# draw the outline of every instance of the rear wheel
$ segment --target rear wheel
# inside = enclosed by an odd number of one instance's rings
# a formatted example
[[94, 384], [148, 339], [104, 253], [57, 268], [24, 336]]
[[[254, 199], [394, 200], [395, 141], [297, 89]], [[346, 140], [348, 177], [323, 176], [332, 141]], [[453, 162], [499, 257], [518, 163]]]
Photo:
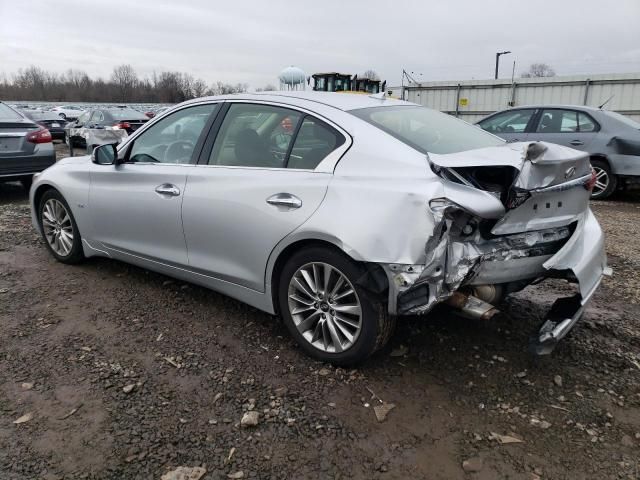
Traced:
[[616, 190], [617, 184], [617, 177], [612, 172], [607, 162], [602, 160], [592, 159], [591, 164], [596, 174], [596, 181], [591, 196], [592, 199], [603, 199], [608, 197]]
[[61, 194], [56, 190], [48, 190], [42, 196], [38, 210], [38, 218], [45, 243], [48, 249], [55, 258], [62, 263], [73, 264], [80, 262], [84, 259], [80, 234], [75, 220], [67, 203]]
[[351, 365], [362, 361], [386, 344], [393, 330], [395, 319], [389, 316], [384, 305], [380, 300], [357, 284], [362, 272], [359, 266], [344, 255], [328, 248], [312, 247], [295, 253], [284, 266], [279, 283], [279, 306], [287, 327], [300, 346], [311, 356], [319, 360], [338, 365]]

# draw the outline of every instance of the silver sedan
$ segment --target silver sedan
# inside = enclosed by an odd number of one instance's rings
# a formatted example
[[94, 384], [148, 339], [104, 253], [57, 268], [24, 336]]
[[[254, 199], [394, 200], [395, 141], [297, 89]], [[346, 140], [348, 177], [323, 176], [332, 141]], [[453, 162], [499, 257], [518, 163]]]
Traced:
[[619, 188], [640, 183], [640, 123], [618, 113], [588, 106], [566, 105], [543, 105], [541, 106], [526, 106], [510, 109], [496, 113], [478, 122], [480, 127], [510, 142], [525, 141], [541, 141], [555, 143], [588, 152], [592, 166], [596, 172], [597, 180], [592, 193], [592, 199], [605, 199]]
[[211, 288], [282, 318], [301, 347], [315, 358], [341, 365], [358, 363], [385, 345], [392, 333], [397, 315], [424, 314], [444, 302], [464, 316], [487, 319], [497, 312], [495, 305], [504, 297], [546, 277], [563, 278], [576, 285], [575, 295], [556, 301], [531, 347], [539, 354], [549, 353], [576, 323], [607, 270], [602, 231], [587, 205], [595, 180], [587, 154], [561, 146], [542, 143], [508, 143], [458, 119], [416, 105], [373, 95], [285, 92], [202, 98], [180, 104], [150, 121], [117, 147], [103, 144], [90, 156], [64, 159], [35, 178], [30, 194], [33, 221], [51, 254], [62, 263], [75, 263], [91, 256], [110, 257]]

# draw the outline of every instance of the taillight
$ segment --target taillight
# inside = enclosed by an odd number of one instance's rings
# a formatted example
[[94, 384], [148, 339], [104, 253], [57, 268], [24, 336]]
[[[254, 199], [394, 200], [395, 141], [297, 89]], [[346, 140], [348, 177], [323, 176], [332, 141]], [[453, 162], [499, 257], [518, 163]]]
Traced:
[[114, 125], [115, 128], [124, 129], [128, 129], [130, 128], [130, 124], [127, 122], [119, 122]]
[[590, 192], [592, 191], [597, 181], [597, 176], [596, 172], [593, 168], [591, 171], [591, 176], [589, 180], [584, 183], [584, 187]]
[[26, 140], [31, 143], [39, 144], [52, 142], [52, 137], [49, 131], [45, 128], [41, 128], [37, 130], [30, 133], [26, 136]]

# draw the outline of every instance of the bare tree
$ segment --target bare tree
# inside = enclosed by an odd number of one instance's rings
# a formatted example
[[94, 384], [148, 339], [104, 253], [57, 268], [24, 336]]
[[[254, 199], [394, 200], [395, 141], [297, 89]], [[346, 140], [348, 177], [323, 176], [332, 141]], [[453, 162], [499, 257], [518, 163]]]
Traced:
[[372, 69], [367, 69], [361, 76], [361, 78], [363, 78], [371, 80], [380, 80], [380, 78], [376, 71]]
[[206, 94], [207, 90], [207, 85], [205, 81], [201, 79], [197, 79], [193, 81], [192, 86], [192, 93], [194, 98], [198, 98], [203, 96]]
[[554, 69], [549, 65], [545, 63], [534, 63], [530, 65], [530, 66], [528, 71], [522, 73], [521, 77], [525, 78], [548, 77], [552, 77], [556, 75]]
[[120, 100], [124, 102], [130, 101], [132, 93], [138, 81], [136, 72], [131, 65], [124, 65], [124, 64], [114, 68], [111, 79], [118, 89], [120, 96]]
[[209, 94], [214, 95], [221, 95], [246, 92], [248, 88], [248, 84], [244, 83], [231, 84], [218, 81], [212, 85], [209, 91]]
[[[62, 74], [52, 73], [33, 65], [14, 74], [0, 72], [0, 98], [9, 100], [48, 101], [119, 102], [174, 103], [209, 94], [222, 94], [248, 91], [248, 83], [232, 83], [217, 82], [209, 89], [203, 79], [198, 79], [187, 73], [166, 71], [154, 73], [149, 77], [139, 80], [132, 65], [121, 65], [114, 68], [113, 73], [109, 79], [92, 78], [83, 71], [69, 70]], [[267, 85], [264, 89], [275, 90], [272, 85]]]
[[268, 84], [263, 87], [256, 88], [255, 92], [270, 91], [274, 91], [278, 89], [273, 85], [271, 84]]

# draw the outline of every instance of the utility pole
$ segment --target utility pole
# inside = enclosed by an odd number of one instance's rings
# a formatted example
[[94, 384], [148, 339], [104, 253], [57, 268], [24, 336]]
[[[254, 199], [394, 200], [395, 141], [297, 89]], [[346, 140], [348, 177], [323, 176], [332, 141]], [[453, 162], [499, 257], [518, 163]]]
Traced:
[[499, 65], [499, 59], [501, 55], [511, 54], [511, 51], [504, 51], [502, 52], [498, 52], [496, 53], [495, 72], [495, 77], [496, 81], [498, 79]]

